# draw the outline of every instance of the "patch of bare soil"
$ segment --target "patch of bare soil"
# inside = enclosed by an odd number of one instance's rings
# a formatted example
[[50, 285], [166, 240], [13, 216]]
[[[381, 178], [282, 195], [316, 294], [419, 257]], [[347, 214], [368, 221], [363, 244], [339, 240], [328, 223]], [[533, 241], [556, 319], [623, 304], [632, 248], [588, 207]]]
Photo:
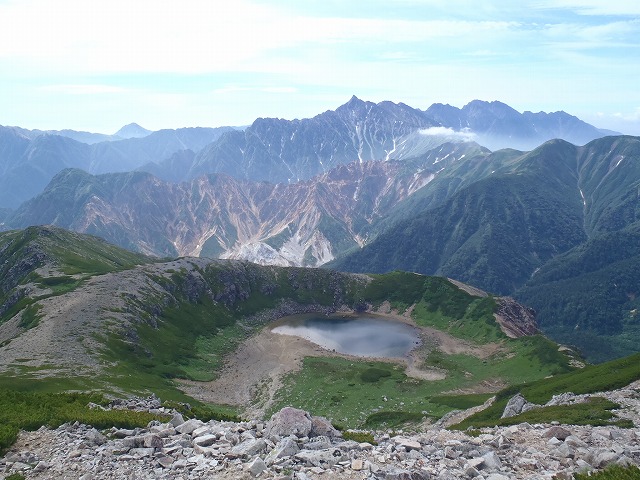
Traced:
[[475, 345], [455, 337], [445, 332], [429, 327], [419, 327], [436, 345], [439, 350], [448, 355], [459, 354], [464, 354], [474, 356], [481, 359], [484, 359], [492, 356], [500, 351], [502, 347], [499, 343], [491, 343], [480, 345]]
[[181, 381], [181, 388], [189, 395], [201, 401], [242, 407], [246, 409], [244, 415], [250, 418], [261, 418], [273, 401], [276, 393], [281, 387], [283, 378], [286, 374], [300, 370], [304, 357], [311, 356], [330, 356], [336, 353], [325, 350], [313, 343], [298, 337], [273, 333], [270, 327], [266, 327], [256, 335], [246, 340], [231, 354], [226, 359], [225, 364], [217, 379], [210, 382]]
[[459, 288], [473, 296], [482, 297], [486, 297], [488, 296], [487, 292], [472, 286], [450, 278], [447, 279]]

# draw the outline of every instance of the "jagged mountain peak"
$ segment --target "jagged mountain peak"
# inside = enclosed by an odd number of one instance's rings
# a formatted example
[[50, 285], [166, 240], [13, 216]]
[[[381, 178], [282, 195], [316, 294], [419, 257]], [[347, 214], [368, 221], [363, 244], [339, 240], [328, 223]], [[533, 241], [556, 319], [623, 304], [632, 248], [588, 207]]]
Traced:
[[361, 110], [369, 106], [373, 106], [377, 104], [367, 101], [362, 100], [357, 97], [354, 94], [349, 101], [336, 109], [336, 112], [339, 113], [347, 111], [349, 112]]
[[497, 100], [488, 101], [486, 100], [475, 99], [467, 103], [464, 108], [469, 108], [483, 106], [481, 107], [504, 108], [514, 110], [514, 109], [505, 103]]
[[142, 138], [147, 136], [153, 132], [142, 127], [136, 123], [131, 123], [124, 126], [115, 133], [114, 136], [126, 139], [133, 138]]
[[[41, 192], [54, 175], [63, 168], [78, 167], [95, 174], [131, 170], [143, 167], [162, 178], [175, 182], [192, 179], [204, 174], [224, 172], [236, 178], [277, 183], [288, 183], [311, 178], [341, 164], [355, 162], [398, 160], [419, 156], [450, 138], [443, 134], [453, 133], [463, 139], [473, 138], [476, 142], [492, 150], [508, 147], [529, 151], [550, 138], [563, 138], [580, 146], [607, 133], [565, 114], [520, 114], [501, 102], [474, 100], [462, 109], [436, 103], [425, 112], [403, 104], [386, 101], [375, 103], [363, 100], [354, 95], [343, 105], [310, 118], [292, 120], [260, 118], [243, 131], [229, 128], [162, 130], [152, 133], [135, 123], [123, 127], [118, 133], [119, 137], [103, 137], [81, 132], [67, 132], [65, 136], [76, 139], [92, 148], [86, 148], [73, 142], [45, 141], [43, 132], [20, 131], [25, 137], [4, 134], [0, 138], [0, 207], [17, 208], [19, 204]], [[178, 162], [172, 155], [187, 150], [193, 151], [193, 155], [183, 155]], [[432, 127], [446, 127], [441, 130], [428, 130]]]
[[507, 117], [507, 116], [516, 118], [522, 116], [519, 112], [505, 103], [498, 101], [493, 101], [473, 100], [462, 108], [462, 112], [469, 112], [469, 114], [478, 114], [482, 115], [491, 114], [501, 118]]
[[367, 103], [366, 102], [360, 99], [355, 95], [352, 95], [352, 96], [348, 102], [345, 105], [351, 106], [361, 104]]

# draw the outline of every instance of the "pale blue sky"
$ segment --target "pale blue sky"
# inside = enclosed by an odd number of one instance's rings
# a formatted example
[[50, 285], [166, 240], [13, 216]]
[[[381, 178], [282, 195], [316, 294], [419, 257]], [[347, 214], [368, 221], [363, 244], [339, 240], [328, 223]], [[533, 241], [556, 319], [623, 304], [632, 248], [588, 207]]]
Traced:
[[636, 0], [351, 0], [106, 0], [0, 0], [0, 124], [44, 129], [72, 129], [112, 133], [126, 123], [137, 122], [149, 129], [250, 124], [256, 117], [305, 118], [337, 107], [354, 95], [366, 100], [403, 102], [423, 110], [436, 101], [460, 107], [474, 99], [503, 101], [520, 111], [566, 111], [600, 127], [640, 135], [640, 1]]

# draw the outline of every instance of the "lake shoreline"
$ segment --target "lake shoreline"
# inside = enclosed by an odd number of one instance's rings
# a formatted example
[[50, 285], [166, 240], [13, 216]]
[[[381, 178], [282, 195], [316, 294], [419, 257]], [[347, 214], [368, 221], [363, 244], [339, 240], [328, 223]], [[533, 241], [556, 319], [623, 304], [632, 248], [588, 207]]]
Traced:
[[275, 334], [295, 336], [305, 339], [326, 350], [359, 358], [378, 358], [386, 360], [410, 359], [411, 351], [423, 344], [419, 327], [383, 315], [364, 312], [362, 313], [341, 313], [329, 315], [306, 314], [289, 316], [272, 323], [268, 327]]

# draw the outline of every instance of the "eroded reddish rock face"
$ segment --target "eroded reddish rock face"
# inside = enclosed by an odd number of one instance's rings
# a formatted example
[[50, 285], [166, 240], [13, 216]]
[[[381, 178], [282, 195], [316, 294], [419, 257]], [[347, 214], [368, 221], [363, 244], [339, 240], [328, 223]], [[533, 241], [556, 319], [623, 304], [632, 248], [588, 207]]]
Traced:
[[512, 338], [516, 338], [529, 335], [535, 335], [540, 333], [535, 316], [535, 311], [531, 308], [525, 306], [517, 302], [512, 297], [498, 297], [496, 300], [498, 304], [498, 310], [495, 316], [498, 323], [505, 334]]
[[[446, 165], [453, 165], [456, 161], [488, 154], [476, 145], [451, 143], [427, 153], [409, 167], [402, 162], [356, 161], [320, 172], [312, 178], [275, 183], [239, 179], [221, 172], [197, 177], [181, 183], [166, 182], [146, 172], [118, 173], [94, 176], [79, 170], [66, 170], [57, 175], [44, 193], [8, 221], [13, 229], [38, 224], [52, 224], [79, 232], [91, 232], [114, 244], [156, 256], [199, 256], [217, 258], [245, 259], [256, 263], [285, 266], [318, 266], [332, 260], [348, 249], [363, 245], [370, 236], [373, 224], [387, 216], [395, 206], [432, 181]], [[69, 195], [79, 195], [87, 199], [70, 210], [66, 209]], [[67, 213], [64, 219], [53, 213], [61, 209]]]

